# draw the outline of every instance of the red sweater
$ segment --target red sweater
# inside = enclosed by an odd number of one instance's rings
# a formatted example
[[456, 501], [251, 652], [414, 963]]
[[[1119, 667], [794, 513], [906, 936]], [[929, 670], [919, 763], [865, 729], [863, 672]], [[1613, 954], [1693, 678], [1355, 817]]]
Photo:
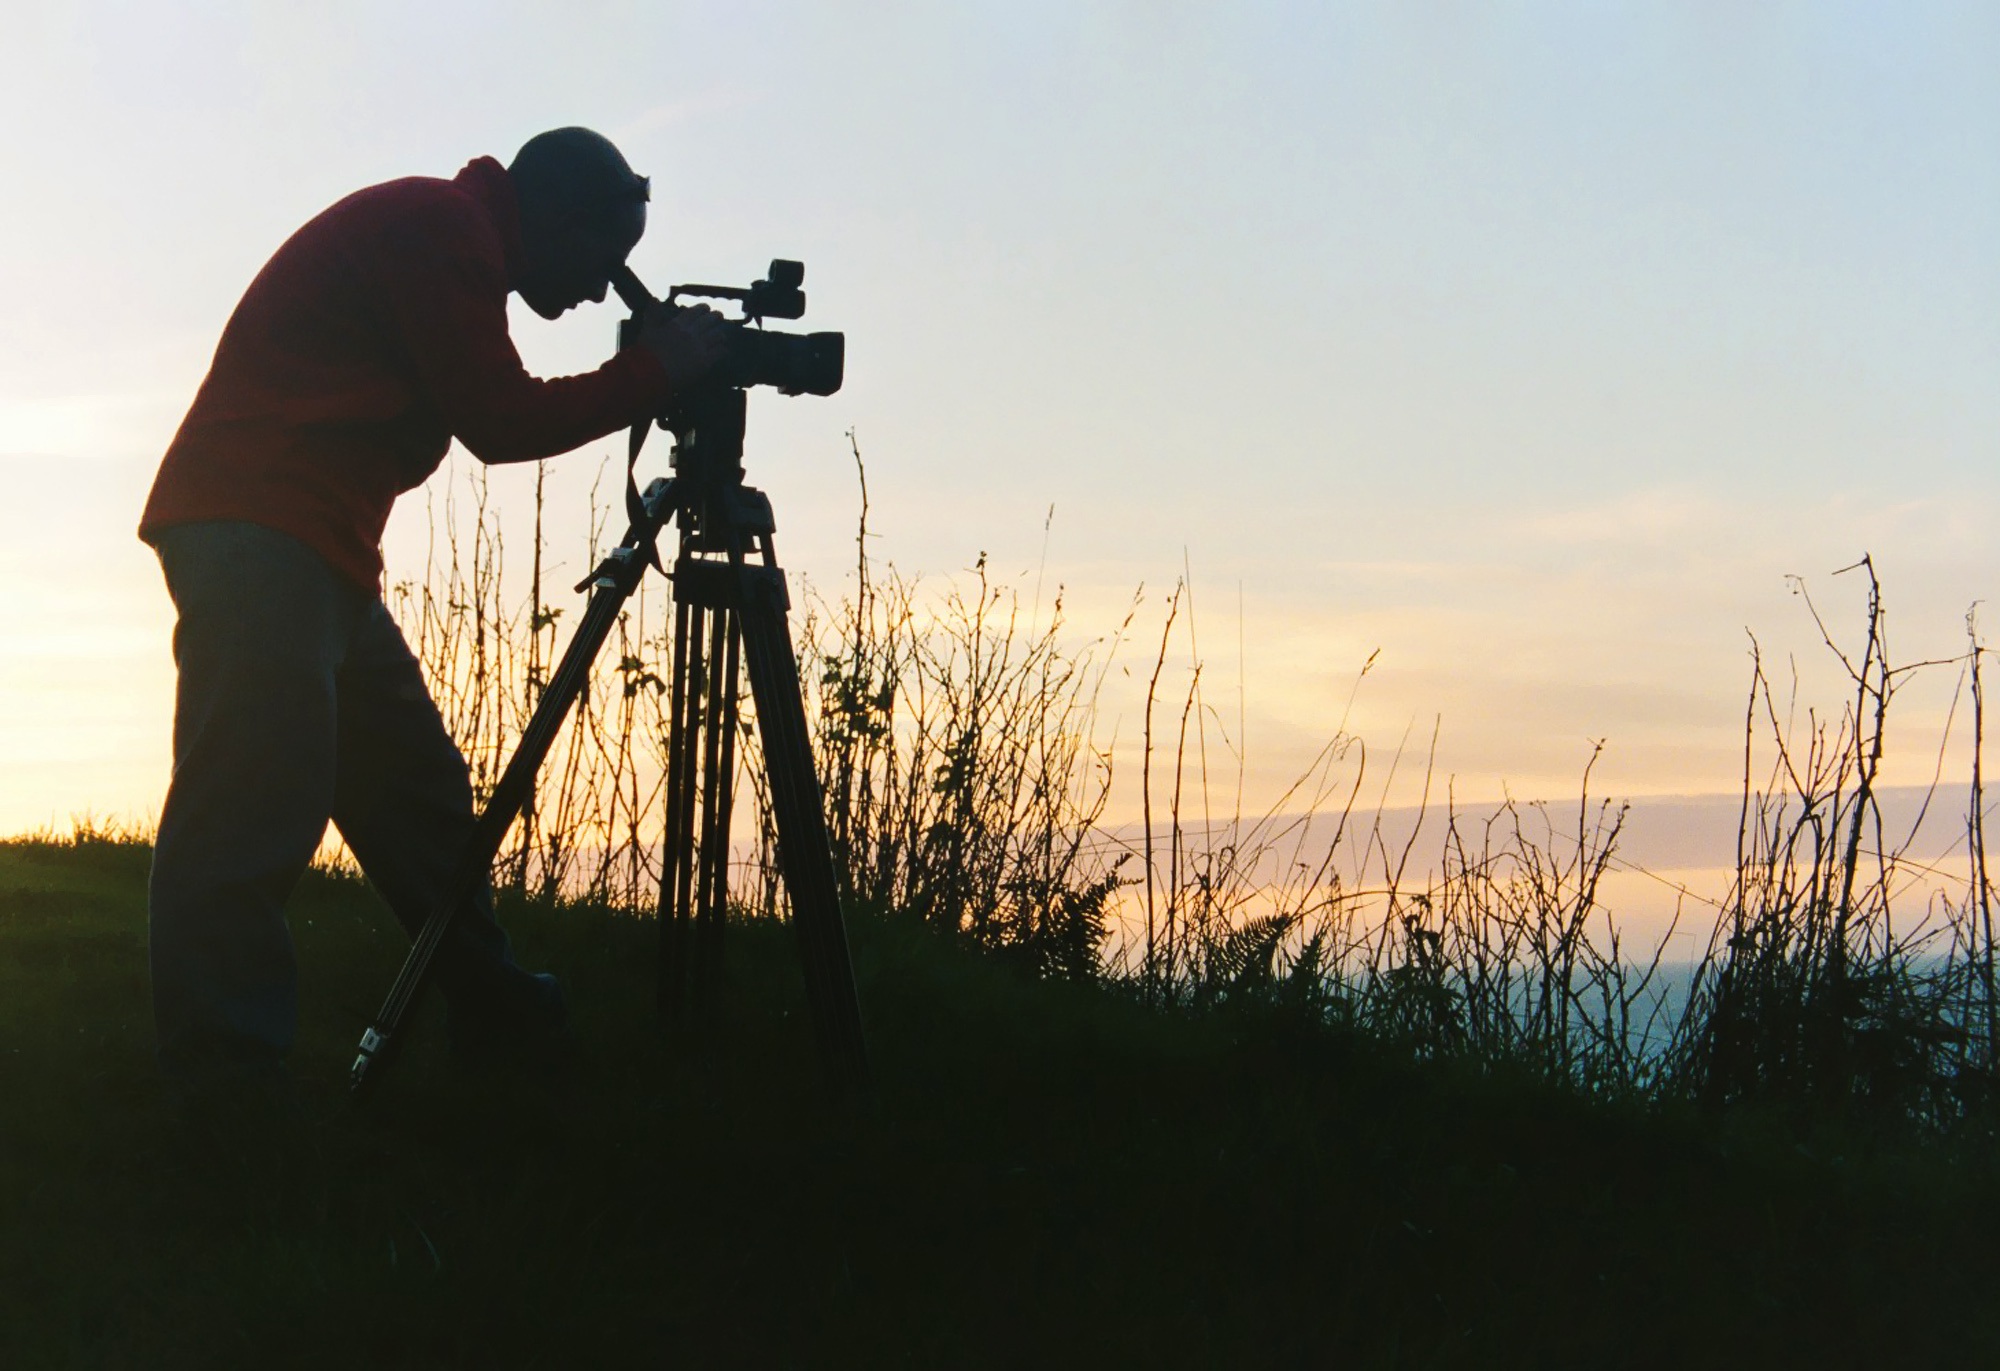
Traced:
[[516, 199], [505, 168], [482, 156], [452, 179], [406, 178], [364, 189], [334, 204], [295, 233], [256, 276], [226, 326], [208, 374], [161, 465], [139, 527], [142, 540], [173, 524], [243, 519], [293, 535], [319, 552], [340, 575], [374, 593], [382, 580], [380, 539], [395, 496], [419, 485], [441, 464], [453, 436], [487, 463], [537, 459], [568, 451], [652, 414], [667, 396], [666, 372], [646, 348], [629, 348], [592, 373], [547, 381], [528, 375], [509, 337], [505, 302], [522, 260]]

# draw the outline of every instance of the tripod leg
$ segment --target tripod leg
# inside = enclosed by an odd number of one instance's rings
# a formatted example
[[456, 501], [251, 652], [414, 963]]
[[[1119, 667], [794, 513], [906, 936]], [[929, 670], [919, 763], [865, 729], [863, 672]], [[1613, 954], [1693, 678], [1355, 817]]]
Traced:
[[687, 1021], [691, 938], [690, 916], [695, 857], [696, 760], [699, 745], [704, 611], [700, 605], [682, 599], [676, 605], [676, 625], [671, 676], [671, 708], [666, 786], [666, 821], [659, 905], [660, 940], [657, 994], [660, 1012], [672, 1024]]
[[741, 619], [733, 609], [723, 613], [728, 625], [722, 644], [722, 664], [718, 676], [722, 689], [720, 715], [714, 725], [717, 747], [717, 774], [720, 782], [715, 801], [716, 825], [719, 838], [713, 850], [718, 898], [715, 917], [697, 930], [697, 973], [716, 983], [721, 974], [724, 913], [721, 897], [727, 886], [739, 711]]
[[689, 979], [696, 1019], [706, 1019], [719, 980], [721, 936], [726, 913], [729, 830], [727, 796], [732, 779], [723, 761], [732, 721], [724, 716], [733, 712], [735, 689], [733, 654], [728, 650], [735, 635], [734, 616], [727, 607], [715, 607], [708, 616], [705, 693], [700, 718], [701, 814]]
[[792, 907], [794, 929], [800, 945], [808, 999], [823, 1059], [841, 1091], [852, 1094], [866, 1090], [869, 1076], [865, 1042], [819, 786], [807, 731], [801, 687], [786, 620], [783, 575], [774, 568], [744, 568], [740, 573], [742, 638], [760, 729], [779, 846], [779, 857]]

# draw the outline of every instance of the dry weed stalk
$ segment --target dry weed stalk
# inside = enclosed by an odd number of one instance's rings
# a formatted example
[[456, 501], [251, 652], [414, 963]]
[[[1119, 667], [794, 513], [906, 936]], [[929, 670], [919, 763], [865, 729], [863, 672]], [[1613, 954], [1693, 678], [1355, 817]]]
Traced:
[[[1990, 1106], [1995, 1044], [1994, 956], [1983, 832], [1983, 695], [1979, 645], [1971, 617], [1960, 683], [1972, 696], [1971, 783], [1965, 841], [1970, 873], [1961, 896], [1937, 868], [1910, 855], [1911, 843], [1939, 787], [1943, 756], [1919, 817], [1908, 835], [1889, 834], [1878, 796], [1888, 711], [1898, 687], [1914, 672], [1944, 663], [1891, 664], [1879, 580], [1866, 557], [1853, 568], [1867, 577], [1866, 629], [1858, 656], [1838, 645], [1801, 583], [1795, 586], [1825, 644], [1848, 676], [1853, 693], [1837, 720], [1810, 711], [1799, 725], [1795, 693], [1782, 712], [1755, 647], [1735, 885], [1700, 966], [1670, 1058], [1676, 1091], [1714, 1106], [1758, 1100], [1824, 1114], [1949, 1125]], [[1900, 896], [1923, 895], [1918, 916], [1899, 920]], [[1761, 781], [1752, 767], [1760, 734], [1771, 757]]]
[[[546, 897], [588, 898], [639, 907], [642, 893], [657, 877], [657, 820], [663, 798], [659, 764], [665, 731], [660, 699], [665, 644], [649, 624], [653, 598], [643, 586], [617, 625], [606, 661], [581, 699], [540, 778], [534, 795], [495, 862], [495, 878], [501, 886]], [[538, 701], [562, 642], [558, 636], [563, 609], [549, 603], [544, 582], [544, 484], [538, 473], [527, 600], [517, 604], [507, 573], [505, 540], [491, 508], [485, 469], [476, 466], [465, 479], [471, 509], [462, 515], [453, 483], [445, 482], [442, 506], [427, 498], [428, 555], [422, 578], [398, 581], [391, 589], [391, 606], [425, 671], [446, 722], [466, 755], [477, 802], [489, 796]], [[594, 565], [603, 546], [607, 510], [592, 490], [584, 565]]]
[[[983, 554], [967, 577], [931, 597], [892, 568], [878, 576], [867, 557], [865, 471], [856, 573], [849, 599], [837, 606], [813, 597], [802, 629], [800, 649], [837, 860], [849, 898], [864, 907], [920, 918], [1016, 956], [1039, 973], [1086, 979], [1098, 975], [1107, 904], [1119, 882], [1117, 861], [1094, 843], [1113, 779], [1109, 749], [1095, 740], [1103, 683], [1132, 622], [1131, 612], [1113, 635], [1072, 650], [1059, 590], [1044, 622], [1039, 604], [1025, 605], [1014, 587], [993, 583]], [[765, 891], [771, 888], [770, 844], [763, 840], [756, 856]]]

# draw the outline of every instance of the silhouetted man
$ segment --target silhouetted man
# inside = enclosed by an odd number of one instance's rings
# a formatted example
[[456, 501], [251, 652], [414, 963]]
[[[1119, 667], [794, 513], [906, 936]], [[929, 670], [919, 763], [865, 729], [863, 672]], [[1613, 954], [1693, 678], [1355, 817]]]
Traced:
[[[382, 598], [380, 539], [394, 500], [436, 470], [454, 437], [487, 464], [534, 460], [567, 451], [653, 414], [676, 388], [696, 382], [722, 349], [720, 319], [700, 311], [648, 323], [642, 341], [590, 374], [543, 381], [527, 375], [507, 331], [509, 292], [550, 320], [584, 300], [598, 301], [644, 230], [649, 187], [607, 140], [585, 129], [560, 129], [529, 140], [509, 166], [478, 157], [450, 180], [408, 177], [343, 198], [292, 235], [254, 279], [225, 328], [210, 371], [162, 462], [139, 532], [158, 552], [177, 613], [174, 770], [160, 824], [150, 883], [151, 970], [161, 1065], [183, 1100], [289, 1097], [283, 1061], [296, 1031], [296, 968], [282, 906], [332, 822], [406, 929], [421, 927], [474, 820], [467, 769]], [[523, 972], [493, 918], [490, 894], [459, 918], [439, 972], [456, 1053], [505, 1061], [532, 1058], [564, 1040], [567, 1014], [553, 978]]]

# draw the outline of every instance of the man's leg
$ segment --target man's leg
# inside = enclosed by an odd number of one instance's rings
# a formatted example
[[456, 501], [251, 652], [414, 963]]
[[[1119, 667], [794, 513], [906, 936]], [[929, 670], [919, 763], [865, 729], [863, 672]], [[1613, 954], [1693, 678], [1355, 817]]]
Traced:
[[336, 666], [368, 597], [341, 582], [314, 552], [287, 536], [248, 523], [208, 523], [169, 529], [158, 540], [162, 566], [179, 615], [173, 645], [179, 673], [174, 728], [174, 769], [156, 840], [149, 891], [151, 969], [160, 1058], [172, 1087], [185, 1098], [282, 1085], [282, 1062], [296, 1031], [296, 968], [282, 906], [323, 836], [334, 796]]
[[[427, 690], [419, 666], [385, 607], [377, 600], [366, 613], [338, 680], [339, 745], [333, 819], [372, 883], [414, 938], [446, 888], [475, 823], [467, 766]], [[552, 977], [527, 975], [513, 961], [506, 935], [494, 919], [491, 889], [483, 883], [476, 898], [456, 918], [438, 964], [438, 981], [446, 997], [454, 1047], [466, 1053], [505, 1052], [564, 1031], [564, 1005]]]

